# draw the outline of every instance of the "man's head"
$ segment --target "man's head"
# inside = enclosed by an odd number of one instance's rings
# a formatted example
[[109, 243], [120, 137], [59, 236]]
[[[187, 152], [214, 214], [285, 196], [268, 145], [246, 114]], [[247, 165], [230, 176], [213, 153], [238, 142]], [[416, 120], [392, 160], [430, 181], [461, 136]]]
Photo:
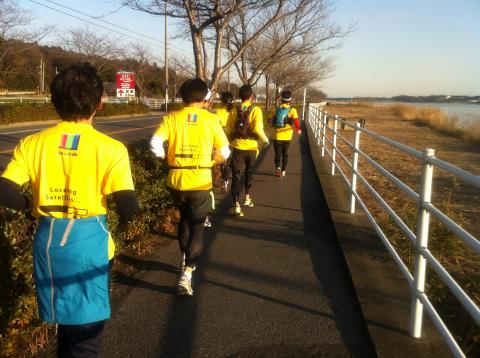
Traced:
[[239, 96], [242, 101], [242, 102], [252, 99], [253, 93], [251, 86], [247, 85], [244, 85], [239, 88]]
[[181, 86], [179, 90], [180, 95], [184, 104], [200, 103], [204, 101], [209, 91], [207, 84], [202, 80], [198, 78], [193, 79], [189, 79], [184, 82]]
[[291, 91], [287, 90], [285, 90], [281, 92], [281, 99], [282, 103], [289, 103], [291, 101], [292, 97]]
[[50, 86], [51, 100], [57, 112], [62, 119], [66, 121], [75, 121], [90, 118], [101, 105], [101, 100], [104, 90], [103, 84], [95, 68], [86, 64], [74, 65], [62, 71], [55, 77]]

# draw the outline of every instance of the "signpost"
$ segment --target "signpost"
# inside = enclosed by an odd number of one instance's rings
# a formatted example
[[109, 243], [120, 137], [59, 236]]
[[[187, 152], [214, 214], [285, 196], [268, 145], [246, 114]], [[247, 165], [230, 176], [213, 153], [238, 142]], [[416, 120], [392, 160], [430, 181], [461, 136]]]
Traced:
[[116, 89], [117, 97], [136, 97], [135, 89], [136, 75], [132, 72], [118, 71], [116, 75]]

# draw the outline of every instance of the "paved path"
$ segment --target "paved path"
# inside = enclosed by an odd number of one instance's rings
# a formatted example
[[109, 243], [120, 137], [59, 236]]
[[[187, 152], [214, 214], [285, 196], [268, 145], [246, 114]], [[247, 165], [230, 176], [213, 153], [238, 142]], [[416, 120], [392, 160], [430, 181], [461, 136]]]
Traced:
[[254, 208], [245, 208], [245, 216], [239, 219], [231, 215], [231, 196], [216, 195], [218, 204], [213, 227], [207, 231], [203, 256], [194, 277], [195, 295], [191, 298], [175, 296], [175, 287], [178, 276], [179, 251], [175, 239], [168, 240], [154, 258], [130, 258], [123, 256], [117, 258], [142, 270], [139, 275], [132, 276], [116, 273], [113, 319], [107, 325], [102, 357], [236, 357], [375, 356], [350, 280], [342, 253], [339, 247], [316, 173], [307, 148], [295, 138], [290, 149], [290, 162], [286, 178], [282, 180], [273, 177], [273, 147], [268, 148], [261, 153], [253, 187]]

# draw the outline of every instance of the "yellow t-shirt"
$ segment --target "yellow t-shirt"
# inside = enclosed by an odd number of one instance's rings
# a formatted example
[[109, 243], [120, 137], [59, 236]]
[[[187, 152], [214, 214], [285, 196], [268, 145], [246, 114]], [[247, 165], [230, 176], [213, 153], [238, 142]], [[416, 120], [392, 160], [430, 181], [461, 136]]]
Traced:
[[[224, 132], [221, 127], [217, 116], [204, 109], [193, 107], [185, 107], [184, 109], [164, 117], [155, 135], [168, 142], [167, 162], [171, 168], [168, 175], [167, 184], [171, 188], [179, 190], [209, 190], [212, 186], [212, 179], [211, 168], [213, 163], [212, 156], [212, 149], [218, 150], [228, 145], [228, 141]], [[178, 169], [178, 167], [195, 167], [197, 166], [201, 168], [192, 168]]]
[[218, 108], [220, 109], [216, 109], [216, 115], [219, 117], [221, 126], [223, 128], [225, 128], [227, 124], [227, 122], [229, 115], [230, 112], [225, 108]]
[[[33, 195], [33, 204], [32, 213], [35, 217], [48, 216], [59, 218], [84, 218], [107, 213], [106, 196], [117, 191], [126, 190], [134, 190], [127, 148], [120, 142], [109, 137], [97, 131], [89, 124], [64, 121], [57, 125], [23, 139], [15, 149], [13, 158], [1, 176], [21, 185], [29, 181], [32, 185]], [[113, 257], [114, 245], [109, 236], [109, 258]]]
[[[264, 132], [263, 125], [263, 117], [262, 110], [256, 106], [251, 110], [249, 118], [250, 127], [253, 133], [257, 134], [260, 139], [266, 142], [268, 140]], [[257, 140], [253, 139], [233, 138], [230, 144], [233, 148], [236, 148], [242, 150], [258, 150], [258, 144]], [[226, 130], [227, 135], [232, 135], [235, 130], [237, 119], [237, 111], [239, 110], [235, 109], [230, 112], [227, 123]], [[244, 109], [250, 107], [252, 105], [250, 101], [246, 101], [241, 104], [243, 110]]]
[[[293, 125], [287, 123], [284, 128], [273, 128], [273, 139], [276, 140], [281, 140], [288, 141], [292, 140], [293, 132]], [[291, 108], [291, 109], [287, 115], [288, 119], [292, 120], [298, 118], [297, 110], [295, 108]], [[283, 104], [279, 107], [284, 108], [290, 108], [290, 105], [286, 104]]]

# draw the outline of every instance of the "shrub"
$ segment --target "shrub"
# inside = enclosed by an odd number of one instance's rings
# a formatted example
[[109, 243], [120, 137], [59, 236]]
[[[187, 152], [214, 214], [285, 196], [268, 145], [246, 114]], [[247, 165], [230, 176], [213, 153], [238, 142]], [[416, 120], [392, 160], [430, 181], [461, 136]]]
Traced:
[[[31, 104], [25, 103], [21, 104], [17, 103], [13, 104], [0, 105], [0, 124], [7, 124], [32, 121], [59, 120], [60, 119], [53, 106], [51, 103], [41, 103]], [[97, 112], [97, 116], [130, 115], [140, 113], [147, 113], [150, 109], [142, 103], [136, 104], [104, 104], [101, 110]]]

